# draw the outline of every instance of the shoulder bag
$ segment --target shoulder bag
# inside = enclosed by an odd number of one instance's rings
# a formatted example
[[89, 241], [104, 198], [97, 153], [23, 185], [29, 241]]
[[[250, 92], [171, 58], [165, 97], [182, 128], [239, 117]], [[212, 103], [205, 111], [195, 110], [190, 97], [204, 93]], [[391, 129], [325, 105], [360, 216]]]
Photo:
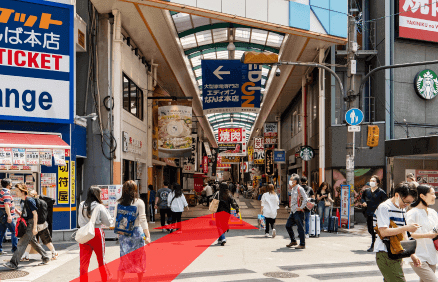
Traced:
[[325, 207], [330, 207], [332, 205], [330, 199], [329, 201], [330, 193], [327, 193], [328, 197], [324, 199]]
[[[213, 198], [210, 203], [209, 207], [209, 211], [213, 213], [216, 213], [219, 205], [219, 190], [213, 197]], [[217, 200], [216, 198], [217, 195]]]
[[[24, 202], [23, 212], [22, 210], [21, 217], [17, 220], [16, 224], [15, 233], [16, 233], [16, 237], [20, 238], [24, 236], [26, 232], [27, 228], [27, 223], [23, 217], [24, 211], [25, 208], [26, 210], [27, 204], [26, 199]], [[26, 211], [27, 213], [27, 210]]]
[[[389, 259], [396, 260], [409, 257], [416, 252], [417, 241], [414, 239], [409, 240], [405, 241], [400, 241], [403, 251], [397, 254], [398, 253], [392, 253], [391, 250], [391, 245], [390, 240], [389, 238], [385, 238], [382, 240], [385, 245], [387, 249]], [[404, 220], [406, 224], [406, 222], [404, 214], [403, 215]]]
[[[95, 224], [97, 217], [97, 216], [99, 209], [100, 204], [98, 204], [94, 209], [92, 213], [91, 217], [88, 223], [79, 229], [76, 233], [75, 239], [78, 243], [83, 244], [87, 242], [95, 237]], [[84, 209], [84, 205], [83, 208], [81, 209]]]

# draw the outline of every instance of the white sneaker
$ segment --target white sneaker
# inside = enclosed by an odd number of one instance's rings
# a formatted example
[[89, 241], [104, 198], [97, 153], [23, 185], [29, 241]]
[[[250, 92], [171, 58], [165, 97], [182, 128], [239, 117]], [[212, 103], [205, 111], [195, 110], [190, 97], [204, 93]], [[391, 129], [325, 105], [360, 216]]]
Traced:
[[307, 233], [305, 236], [306, 239], [309, 239], [310, 237], [309, 233], [308, 235]]
[[276, 230], [274, 228], [272, 231], [272, 238], [275, 238], [276, 234]]
[[52, 252], [52, 260], [56, 260], [58, 257], [59, 256], [58, 252]]
[[269, 238], [267, 237], [269, 237], [269, 233], [265, 233], [265, 237]]

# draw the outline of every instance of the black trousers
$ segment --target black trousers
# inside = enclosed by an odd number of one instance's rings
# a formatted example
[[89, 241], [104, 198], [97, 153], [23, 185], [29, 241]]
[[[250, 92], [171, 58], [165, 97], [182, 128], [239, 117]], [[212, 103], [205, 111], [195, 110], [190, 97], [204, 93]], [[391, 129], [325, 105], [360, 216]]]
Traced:
[[181, 229], [181, 220], [182, 212], [172, 212], [172, 222], [174, 225], [174, 229], [175, 227], [175, 223], [177, 223], [176, 225], [176, 229], [182, 230]]
[[275, 218], [271, 218], [265, 217], [266, 222], [265, 233], [265, 234], [269, 234], [270, 229], [270, 225], [272, 229], [274, 229], [274, 225], [276, 220]]
[[367, 215], [367, 225], [368, 231], [372, 237], [372, 245], [374, 245], [376, 239], [376, 235], [375, 231], [373, 227], [373, 215]]
[[161, 226], [165, 226], [166, 224], [166, 214], [167, 216], [167, 224], [170, 224], [171, 222], [171, 218], [172, 214], [171, 209], [164, 209], [160, 208], [160, 214]]

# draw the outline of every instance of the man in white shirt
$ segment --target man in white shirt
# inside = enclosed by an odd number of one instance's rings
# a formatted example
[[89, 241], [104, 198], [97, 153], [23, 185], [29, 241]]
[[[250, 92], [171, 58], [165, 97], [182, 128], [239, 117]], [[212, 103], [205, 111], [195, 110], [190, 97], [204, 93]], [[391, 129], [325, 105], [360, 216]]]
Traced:
[[210, 187], [209, 183], [206, 183], [204, 188], [203, 191], [205, 191], [206, 195], [207, 198], [209, 203], [210, 203], [210, 200], [213, 194], [213, 190], [211, 186]]
[[[379, 205], [375, 213], [377, 220], [377, 224], [379, 232], [382, 237], [386, 237], [395, 236], [402, 233], [406, 241], [408, 238], [406, 232], [415, 232], [420, 226], [417, 224], [406, 225], [405, 214], [405, 209], [413, 203], [417, 196], [417, 191], [409, 188], [409, 184], [405, 182], [397, 185], [394, 191], [394, 197], [387, 200]], [[376, 262], [386, 282], [387, 281], [405, 281], [405, 279], [402, 267], [402, 259], [394, 260], [389, 258], [387, 248], [378, 235], [374, 247], [374, 251], [376, 254]], [[417, 266], [421, 266], [421, 262], [415, 254], [410, 256], [416, 267]], [[392, 221], [399, 227], [395, 228], [390, 228], [390, 221]]]

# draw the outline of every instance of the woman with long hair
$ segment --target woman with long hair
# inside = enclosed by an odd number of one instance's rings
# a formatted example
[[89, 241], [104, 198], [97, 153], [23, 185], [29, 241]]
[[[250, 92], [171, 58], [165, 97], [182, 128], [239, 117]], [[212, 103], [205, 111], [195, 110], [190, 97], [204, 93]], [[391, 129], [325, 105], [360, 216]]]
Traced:
[[[221, 183], [219, 187], [219, 191], [216, 193], [219, 193], [219, 203], [216, 216], [216, 222], [218, 230], [219, 235], [218, 244], [225, 245], [226, 241], [225, 233], [228, 229], [228, 223], [231, 211], [231, 207], [235, 209], [239, 214], [239, 207], [236, 202], [231, 193], [226, 183]], [[212, 197], [216, 199], [216, 196]]]
[[434, 244], [433, 239], [438, 236], [436, 229], [438, 225], [438, 218], [437, 211], [428, 207], [435, 204], [435, 190], [430, 185], [421, 184], [417, 187], [418, 199], [410, 206], [413, 208], [406, 213], [406, 220], [408, 225], [413, 224], [418, 224], [420, 227], [415, 232], [411, 233], [412, 237], [417, 240], [416, 255], [421, 262], [421, 267], [415, 267], [412, 261], [410, 263], [413, 269], [420, 278], [420, 281], [438, 282], [438, 279], [435, 274], [437, 259], [437, 253]]
[[118, 200], [118, 204], [115, 209], [115, 232], [119, 234], [120, 250], [120, 256], [121, 258], [118, 270], [118, 281], [122, 281], [125, 273], [136, 273], [140, 282], [142, 281], [143, 275], [146, 269], [146, 255], [143, 248], [146, 244], [151, 242], [146, 215], [144, 202], [138, 198], [137, 185], [133, 180], [128, 180], [123, 185], [121, 198]]
[[88, 191], [86, 200], [80, 203], [78, 213], [78, 221], [79, 227], [83, 227], [90, 221], [92, 213], [96, 210], [97, 214], [95, 225], [95, 237], [86, 243], [84, 244], [80, 244], [80, 275], [87, 282], [88, 269], [93, 250], [96, 256], [102, 281], [108, 281], [108, 273], [105, 267], [100, 267], [105, 265], [105, 235], [101, 225], [109, 226], [113, 225], [113, 220], [109, 212], [102, 203], [101, 196], [101, 189], [97, 187], [90, 187]]
[[328, 222], [331, 204], [334, 202], [331, 197], [327, 182], [322, 182], [316, 194], [318, 203], [317, 205], [318, 211], [318, 213], [321, 219], [321, 230], [328, 231]]
[[262, 195], [261, 202], [261, 212], [265, 218], [266, 219], [265, 236], [269, 238], [269, 233], [270, 227], [271, 225], [272, 231], [272, 238], [275, 238], [276, 234], [276, 229], [275, 231], [274, 226], [277, 214], [277, 210], [279, 209], [279, 198], [276, 192], [273, 184], [269, 184], [267, 188], [267, 192]]
[[[171, 186], [173, 186], [173, 190], [172, 192], [168, 194], [168, 198], [167, 202], [172, 212], [172, 222], [173, 224], [177, 223], [177, 225], [176, 229], [178, 229], [177, 233], [181, 233], [181, 217], [185, 207], [189, 210], [188, 204], [184, 195], [181, 186], [177, 183], [175, 183]], [[171, 232], [175, 231], [172, 228]]]

